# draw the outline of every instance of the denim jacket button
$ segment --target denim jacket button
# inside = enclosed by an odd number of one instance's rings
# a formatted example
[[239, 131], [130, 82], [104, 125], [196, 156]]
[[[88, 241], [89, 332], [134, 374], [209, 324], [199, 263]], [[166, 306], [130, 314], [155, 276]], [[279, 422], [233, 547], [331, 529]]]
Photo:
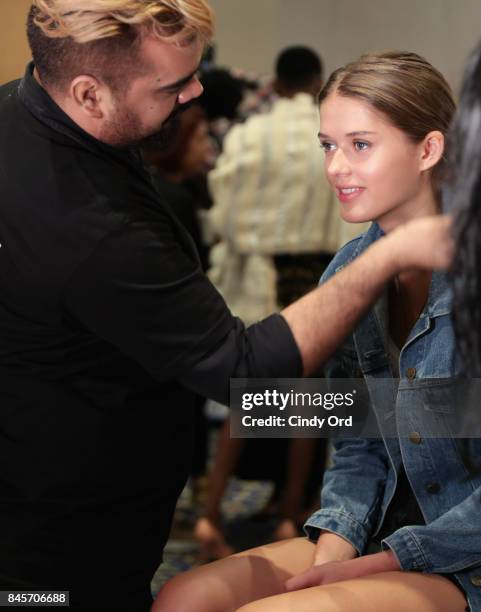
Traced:
[[480, 587], [481, 587], [481, 575], [472, 575], [470, 578], [470, 580], [473, 585], [473, 586]]
[[426, 487], [427, 492], [434, 494], [439, 492], [441, 488], [440, 484], [436, 482], [432, 483], [429, 483]]
[[406, 374], [408, 379], [410, 380], [414, 380], [416, 377], [417, 371], [416, 373], [416, 368], [410, 367], [409, 369], [408, 367]]
[[422, 442], [422, 438], [420, 433], [418, 432], [413, 432], [409, 434], [409, 440], [414, 444], [419, 444]]

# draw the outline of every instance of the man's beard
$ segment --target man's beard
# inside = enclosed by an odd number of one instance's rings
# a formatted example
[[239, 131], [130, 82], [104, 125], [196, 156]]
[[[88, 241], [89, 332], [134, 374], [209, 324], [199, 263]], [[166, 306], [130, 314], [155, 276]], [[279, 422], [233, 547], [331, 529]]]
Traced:
[[178, 134], [181, 121], [180, 118], [181, 113], [186, 109], [181, 106], [174, 110], [158, 131], [144, 137], [136, 142], [135, 146], [143, 148], [167, 149], [175, 139]]
[[162, 149], [167, 148], [177, 136], [180, 123], [180, 115], [192, 105], [190, 103], [182, 105], [177, 104], [171, 113], [162, 124], [160, 128], [154, 132], [146, 133], [138, 116], [128, 109], [119, 105], [118, 110], [114, 118], [106, 123], [101, 135], [100, 140], [116, 148], [123, 149], [135, 147]]

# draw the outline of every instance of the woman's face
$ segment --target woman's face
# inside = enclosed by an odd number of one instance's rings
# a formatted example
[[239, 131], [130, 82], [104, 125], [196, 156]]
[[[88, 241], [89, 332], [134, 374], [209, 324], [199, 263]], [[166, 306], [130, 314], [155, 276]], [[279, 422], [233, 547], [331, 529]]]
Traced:
[[421, 197], [425, 188], [431, 189], [430, 178], [421, 171], [423, 144], [414, 144], [406, 134], [389, 122], [387, 117], [362, 100], [352, 97], [341, 96], [334, 92], [323, 101], [320, 108], [320, 143], [325, 152], [325, 169], [327, 177], [341, 204], [341, 216], [345, 221], [357, 223], [376, 220], [386, 232], [399, 224], [421, 214], [433, 214], [435, 210], [422, 210], [424, 201], [430, 199]]

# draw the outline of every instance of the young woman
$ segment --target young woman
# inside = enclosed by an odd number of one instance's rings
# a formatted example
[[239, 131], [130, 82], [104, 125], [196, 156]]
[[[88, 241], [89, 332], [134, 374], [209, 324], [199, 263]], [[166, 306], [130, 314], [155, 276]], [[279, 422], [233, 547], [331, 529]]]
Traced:
[[[440, 273], [412, 272], [399, 275], [326, 366], [327, 377], [364, 377], [381, 434], [381, 439], [353, 439], [336, 442], [334, 461], [324, 480], [320, 508], [304, 526], [310, 540], [296, 539], [251, 550], [188, 573], [173, 580], [160, 594], [154, 611], [199, 612], [262, 611], [331, 612], [448, 612], [481, 611], [481, 476], [469, 474], [456, 441], [448, 436], [436, 439], [428, 435], [448, 407], [438, 401], [445, 384], [459, 376], [460, 370], [451, 322], [451, 296], [446, 277]], [[393, 52], [367, 55], [333, 73], [320, 95], [320, 142], [324, 150], [326, 174], [339, 200], [343, 219], [353, 222], [374, 221], [368, 232], [347, 244], [337, 255], [322, 278], [324, 282], [383, 235], [412, 218], [436, 214], [440, 207], [440, 177], [445, 160], [444, 140], [455, 109], [451, 93], [443, 76], [419, 55]], [[389, 380], [381, 387], [375, 383], [381, 378]], [[474, 450], [481, 457], [481, 445]]]

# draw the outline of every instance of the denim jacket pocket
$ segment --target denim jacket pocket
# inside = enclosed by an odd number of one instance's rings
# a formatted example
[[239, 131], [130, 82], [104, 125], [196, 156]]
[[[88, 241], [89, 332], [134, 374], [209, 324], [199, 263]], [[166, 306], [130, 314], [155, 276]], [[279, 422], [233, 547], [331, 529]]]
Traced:
[[460, 379], [435, 379], [419, 381], [416, 385], [416, 390], [422, 402], [423, 409], [428, 412], [441, 413], [449, 415], [454, 414], [463, 403], [462, 398], [466, 391], [464, 382]]

